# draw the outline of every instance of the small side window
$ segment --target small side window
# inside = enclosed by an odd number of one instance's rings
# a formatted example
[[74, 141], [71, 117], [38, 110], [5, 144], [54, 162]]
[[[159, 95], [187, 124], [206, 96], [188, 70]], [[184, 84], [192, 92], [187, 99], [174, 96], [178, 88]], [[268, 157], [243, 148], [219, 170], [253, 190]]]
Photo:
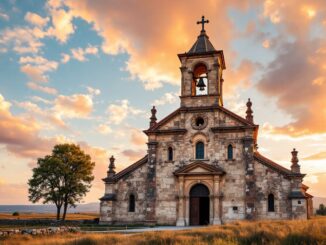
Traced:
[[129, 212], [135, 212], [135, 197], [132, 193], [129, 197]]
[[229, 146], [228, 144], [227, 153], [228, 158], [226, 159], [231, 160], [233, 160], [233, 146], [230, 144]]
[[196, 147], [196, 159], [204, 159], [204, 154], [205, 150], [204, 147], [204, 143], [202, 142], [197, 142]]
[[273, 194], [269, 194], [268, 197], [268, 212], [273, 212], [275, 211], [274, 202], [274, 196]]
[[169, 147], [168, 150], [168, 161], [173, 161], [173, 151], [172, 147]]

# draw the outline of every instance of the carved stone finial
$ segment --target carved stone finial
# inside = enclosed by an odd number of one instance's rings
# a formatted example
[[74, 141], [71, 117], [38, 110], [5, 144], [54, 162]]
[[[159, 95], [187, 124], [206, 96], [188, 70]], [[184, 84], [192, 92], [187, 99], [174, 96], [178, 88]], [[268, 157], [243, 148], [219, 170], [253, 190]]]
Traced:
[[300, 173], [300, 165], [298, 163], [299, 161], [297, 155], [298, 155], [298, 151], [294, 148], [292, 152], [291, 151], [292, 156], [291, 163], [292, 161], [291, 170], [291, 171], [296, 173]]
[[251, 108], [252, 104], [253, 103], [249, 100], [251, 99], [249, 98], [247, 103], [246, 104], [247, 108], [246, 113], [246, 120], [247, 120], [252, 123], [253, 123], [253, 112]]
[[116, 169], [115, 164], [115, 159], [113, 155], [112, 155], [109, 160], [110, 160], [109, 168], [108, 173], [108, 177], [110, 177], [114, 176], [116, 172], [115, 171], [115, 167]]
[[153, 108], [151, 110], [150, 125], [150, 127], [153, 127], [156, 123], [157, 120], [156, 115], [157, 110], [156, 109], [154, 105]]

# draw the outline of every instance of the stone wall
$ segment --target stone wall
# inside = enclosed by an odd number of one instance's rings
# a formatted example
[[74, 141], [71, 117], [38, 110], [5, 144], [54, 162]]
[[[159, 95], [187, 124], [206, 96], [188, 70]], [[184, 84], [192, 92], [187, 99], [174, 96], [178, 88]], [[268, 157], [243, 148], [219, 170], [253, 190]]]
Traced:
[[[145, 223], [145, 192], [146, 184], [145, 184], [147, 172], [147, 164], [144, 164], [133, 172], [119, 180], [116, 184], [106, 184], [111, 185], [116, 195], [116, 201], [110, 201], [104, 202], [109, 204], [112, 203], [112, 212], [110, 205], [101, 205], [102, 212], [101, 213], [101, 221], [105, 221], [105, 215], [112, 217], [112, 223], [118, 224], [133, 223]], [[129, 195], [131, 194], [135, 195], [135, 212], [129, 212]], [[111, 194], [109, 187], [105, 189]]]
[[[291, 190], [291, 180], [280, 173], [267, 167], [260, 163], [255, 161], [255, 170], [257, 191], [256, 195], [257, 201], [257, 219], [287, 219], [291, 218], [291, 204], [289, 199], [289, 195]], [[268, 195], [273, 193], [275, 200], [274, 204], [275, 210], [274, 212], [268, 212]]]
[[[209, 120], [207, 126], [200, 131], [193, 129], [192, 124], [193, 118], [203, 114], [199, 113], [183, 113], [172, 120], [161, 129], [169, 129], [176, 128], [176, 125], [183, 125], [187, 129], [187, 133], [183, 135], [159, 135], [156, 140], [159, 142], [157, 154], [157, 209], [158, 222], [162, 224], [175, 224], [177, 216], [177, 198], [178, 193], [177, 188], [176, 178], [172, 173], [179, 168], [190, 163], [195, 160], [195, 143], [199, 140], [203, 141], [205, 145], [205, 158], [203, 162], [210, 164], [217, 164], [225, 170], [226, 174], [222, 179], [221, 190], [223, 195], [222, 204], [222, 220], [227, 222], [235, 220], [244, 219], [245, 215], [244, 199], [245, 189], [245, 168], [243, 158], [243, 145], [242, 138], [248, 135], [252, 135], [253, 131], [245, 132], [223, 133], [213, 133], [209, 128], [220, 126], [233, 126], [240, 125], [240, 123], [229, 117], [222, 112], [218, 111], [214, 112], [208, 112], [204, 114], [205, 120]], [[227, 161], [227, 146], [232, 143], [234, 154], [234, 159]], [[168, 146], [174, 149], [174, 157], [173, 161], [168, 162]], [[183, 118], [184, 123], [180, 122]]]
[[292, 210], [292, 219], [303, 219], [303, 220], [307, 219], [307, 207], [306, 200], [304, 199], [293, 199], [291, 200]]
[[78, 232], [80, 229], [77, 227], [71, 227], [63, 226], [61, 227], [56, 227], [36, 228], [17, 228], [4, 230], [0, 230], [0, 237], [2, 237], [20, 234], [39, 235], [44, 235], [57, 234], [69, 232]]
[[[175, 225], [178, 219], [181, 199], [188, 200], [189, 193], [184, 193], [180, 197], [178, 178], [174, 175], [175, 171], [195, 161], [195, 146], [198, 141], [202, 141], [205, 146], [205, 156], [201, 162], [221, 167], [226, 173], [219, 180], [219, 193], [214, 193], [214, 200], [218, 199], [219, 213], [222, 222], [226, 223], [237, 220], [250, 219], [277, 219], [302, 218], [305, 213], [303, 209], [306, 205], [304, 200], [299, 204], [296, 200], [290, 201], [288, 197], [293, 187], [289, 178], [259, 162], [253, 160], [254, 143], [253, 138], [255, 129], [247, 128], [241, 128], [232, 132], [223, 130], [215, 133], [210, 128], [232, 126], [241, 126], [241, 123], [220, 110], [194, 111], [181, 110], [181, 112], [164, 125], [159, 128], [160, 130], [181, 129], [186, 129], [186, 131], [171, 131], [164, 134], [150, 135], [149, 142], [155, 142], [155, 164], [156, 177], [151, 178], [151, 183], [155, 183], [156, 189], [150, 204], [154, 204], [154, 211], [148, 204], [148, 170], [152, 167], [147, 163], [114, 184], [108, 184], [112, 187], [107, 186], [106, 193], [116, 193], [117, 201], [110, 201], [113, 205], [102, 205], [102, 212], [106, 212], [112, 217], [113, 223], [145, 223], [148, 219], [148, 215], [151, 211], [151, 219], [155, 218], [156, 224]], [[267, 212], [267, 197], [271, 192], [275, 198], [275, 212]], [[198, 130], [193, 125], [194, 120], [198, 116], [202, 116], [207, 122], [206, 126]], [[134, 194], [136, 198], [136, 212], [128, 212], [129, 194]], [[227, 149], [230, 144], [233, 148], [233, 159], [227, 159]], [[186, 214], [185, 223], [187, 225], [189, 203], [181, 210]], [[173, 161], [168, 160], [168, 147], [173, 148]]]

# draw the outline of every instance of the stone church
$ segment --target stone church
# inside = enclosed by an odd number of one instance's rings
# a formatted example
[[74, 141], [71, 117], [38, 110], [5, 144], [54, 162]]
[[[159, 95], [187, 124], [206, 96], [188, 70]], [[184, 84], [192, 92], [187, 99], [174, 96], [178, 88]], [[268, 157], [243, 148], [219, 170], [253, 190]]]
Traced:
[[152, 107], [149, 128], [143, 132], [148, 136], [148, 148], [147, 155], [118, 173], [115, 172], [115, 158], [111, 156], [107, 177], [103, 179], [105, 183], [105, 194], [100, 200], [100, 222], [110, 224], [152, 224], [186, 226], [195, 225], [221, 224], [237, 220], [282, 219], [307, 219], [312, 213], [312, 196], [305, 191], [309, 188], [302, 183], [305, 174], [301, 174], [296, 149], [292, 151], [291, 169], [285, 168], [259, 153], [257, 143], [259, 125], [255, 124], [253, 118], [252, 103], [249, 98], [247, 104], [246, 117], [244, 118], [232, 112], [223, 106], [223, 72], [226, 68], [223, 51], [215, 49], [205, 31], [204, 24], [209, 22], [203, 18], [198, 22], [202, 27], [199, 37], [189, 51], [178, 55], [181, 65], [181, 86], [180, 107], [161, 120], [157, 120], [155, 107]]

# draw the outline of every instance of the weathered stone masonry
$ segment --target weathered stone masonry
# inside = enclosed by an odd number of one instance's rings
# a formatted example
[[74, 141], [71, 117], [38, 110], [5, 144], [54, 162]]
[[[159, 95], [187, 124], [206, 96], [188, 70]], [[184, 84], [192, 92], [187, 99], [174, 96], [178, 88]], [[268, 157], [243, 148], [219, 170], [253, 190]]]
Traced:
[[[260, 154], [258, 150], [257, 141], [259, 126], [254, 123], [252, 104], [249, 98], [247, 104], [246, 117], [244, 118], [230, 111], [223, 106], [223, 71], [225, 66], [223, 50], [215, 50], [208, 37], [203, 26], [197, 40], [189, 51], [178, 55], [181, 65], [181, 86], [180, 107], [162, 120], [156, 121], [156, 107], [152, 107], [149, 128], [143, 132], [148, 136], [148, 154], [141, 159], [120, 172], [115, 173], [115, 159], [111, 156], [109, 168], [105, 181], [105, 193], [101, 200], [100, 223], [119, 224], [159, 224], [185, 226], [192, 225], [220, 224], [237, 220], [278, 219], [305, 219], [311, 216], [312, 196], [307, 193], [308, 186], [301, 184], [305, 175], [301, 174], [296, 149], [292, 151], [291, 169], [287, 169]], [[203, 18], [200, 24], [206, 23]]]

